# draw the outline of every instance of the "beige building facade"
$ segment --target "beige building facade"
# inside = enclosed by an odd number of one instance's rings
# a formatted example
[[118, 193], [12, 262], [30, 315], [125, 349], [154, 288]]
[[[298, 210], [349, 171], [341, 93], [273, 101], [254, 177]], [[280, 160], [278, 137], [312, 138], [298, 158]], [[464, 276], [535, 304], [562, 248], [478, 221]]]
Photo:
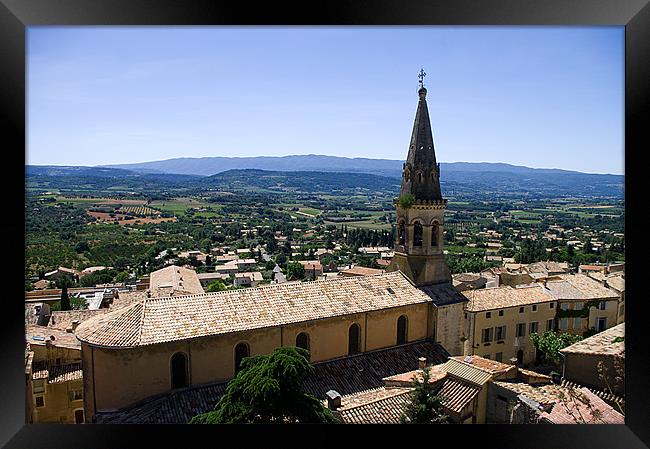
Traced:
[[271, 353], [276, 347], [299, 346], [309, 349], [312, 363], [393, 346], [433, 337], [433, 306], [430, 298], [411, 284], [400, 272], [385, 275], [360, 277], [292, 284], [279, 284], [249, 289], [173, 298], [151, 298], [81, 324], [77, 333], [82, 349], [85, 407], [89, 418], [97, 412], [122, 408], [141, 400], [173, 389], [230, 380], [236, 373], [236, 368], [242, 357]]
[[557, 304], [557, 300], [541, 286], [537, 286], [513, 288], [508, 286], [465, 292], [465, 296], [469, 299], [465, 309], [464, 332], [464, 355], [475, 355], [500, 362], [508, 363], [512, 360], [520, 364], [532, 363], [536, 358], [536, 350], [530, 338], [532, 332], [542, 333], [553, 328]]

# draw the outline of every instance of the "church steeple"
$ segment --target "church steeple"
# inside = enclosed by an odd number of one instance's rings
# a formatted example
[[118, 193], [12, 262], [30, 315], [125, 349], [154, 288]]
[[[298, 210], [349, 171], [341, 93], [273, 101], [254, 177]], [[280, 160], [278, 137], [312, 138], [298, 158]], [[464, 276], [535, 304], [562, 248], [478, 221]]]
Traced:
[[420, 76], [420, 87], [418, 91], [419, 99], [406, 162], [403, 167], [403, 177], [400, 192], [400, 196], [411, 194], [418, 200], [427, 201], [438, 201], [442, 200], [439, 178], [439, 166], [436, 161], [435, 151], [426, 98], [427, 90], [423, 84], [423, 79], [426, 74], [421, 69]]
[[[419, 100], [407, 157], [404, 167], [399, 199], [395, 201], [397, 215], [396, 230], [395, 255], [387, 271], [400, 270], [418, 286], [451, 282], [451, 274], [444, 258], [443, 241], [444, 211], [448, 202], [442, 198], [439, 179], [440, 172], [439, 165], [436, 161], [431, 127], [426, 100], [427, 91], [423, 84], [423, 79], [426, 74], [421, 70], [420, 75]], [[411, 194], [414, 198], [408, 199]]]

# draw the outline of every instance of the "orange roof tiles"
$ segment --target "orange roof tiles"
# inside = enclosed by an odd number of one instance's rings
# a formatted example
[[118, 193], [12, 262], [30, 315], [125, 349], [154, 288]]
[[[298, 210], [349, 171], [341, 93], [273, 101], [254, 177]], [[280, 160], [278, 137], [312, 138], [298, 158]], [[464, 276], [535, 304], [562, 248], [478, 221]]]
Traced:
[[513, 288], [509, 286], [485, 289], [472, 290], [461, 292], [469, 301], [466, 306], [466, 311], [473, 312], [490, 310], [534, 304], [552, 302], [556, 300], [553, 296], [540, 285], [520, 288]]
[[76, 330], [77, 339], [92, 345], [120, 348], [142, 346], [152, 344], [282, 325], [389, 308], [430, 302], [430, 298], [416, 287], [399, 271], [378, 276], [342, 278], [333, 280], [296, 283], [274, 284], [260, 287], [187, 296], [147, 299], [83, 322]]

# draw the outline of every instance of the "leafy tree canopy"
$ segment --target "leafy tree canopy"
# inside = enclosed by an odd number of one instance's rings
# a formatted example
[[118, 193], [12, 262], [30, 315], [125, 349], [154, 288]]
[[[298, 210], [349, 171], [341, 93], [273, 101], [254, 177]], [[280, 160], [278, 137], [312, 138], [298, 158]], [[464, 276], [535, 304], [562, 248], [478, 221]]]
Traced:
[[220, 280], [215, 280], [208, 284], [207, 289], [206, 287], [206, 292], [216, 292], [226, 290], [226, 285]]
[[557, 332], [550, 330], [542, 334], [534, 333], [530, 334], [530, 338], [536, 348], [541, 351], [545, 360], [550, 361], [559, 366], [560, 360], [560, 350], [583, 339], [583, 336]]
[[301, 348], [293, 347], [276, 348], [271, 355], [260, 355], [243, 359], [241, 371], [229, 383], [225, 394], [220, 400], [213, 411], [195, 416], [189, 423], [194, 424], [247, 423], [337, 423], [336, 417], [314, 396], [304, 393], [301, 388], [302, 383], [314, 369], [308, 360], [309, 352]]
[[305, 269], [303, 265], [297, 262], [292, 262], [287, 265], [287, 278], [292, 279], [299, 280], [304, 279], [305, 275]]

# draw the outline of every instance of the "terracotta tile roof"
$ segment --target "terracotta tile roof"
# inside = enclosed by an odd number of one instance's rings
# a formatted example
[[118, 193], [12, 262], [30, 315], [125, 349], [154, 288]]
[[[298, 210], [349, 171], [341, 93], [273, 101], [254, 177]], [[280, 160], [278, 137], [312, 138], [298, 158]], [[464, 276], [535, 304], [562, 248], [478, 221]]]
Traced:
[[606, 270], [606, 266], [604, 265], [580, 265], [579, 268], [580, 270], [593, 271], [604, 271]]
[[625, 290], [625, 279], [623, 276], [619, 275], [611, 275], [607, 277], [606, 281], [609, 287], [614, 289], [620, 292], [624, 292]]
[[482, 276], [478, 274], [472, 273], [461, 273], [459, 274], [455, 274], [452, 276], [453, 280], [461, 282], [473, 282], [482, 279]]
[[337, 413], [343, 423], [348, 424], [399, 424], [402, 413], [409, 401], [412, 388], [379, 388], [342, 397], [342, 407], [337, 409]]
[[493, 377], [492, 373], [453, 358], [450, 358], [444, 365], [440, 366], [440, 369], [444, 370], [448, 373], [448, 377], [452, 376], [467, 382], [481, 386], [488, 382]]
[[305, 384], [306, 390], [320, 398], [324, 398], [326, 392], [332, 389], [343, 395], [385, 386], [383, 379], [389, 376], [414, 370], [418, 368], [418, 358], [424, 357], [433, 364], [443, 363], [448, 357], [448, 353], [440, 346], [428, 340], [424, 340], [384, 349], [372, 351], [351, 356], [318, 363], [314, 365], [315, 373]]
[[[26, 339], [30, 344], [32, 346], [45, 346], [47, 341], [51, 342], [52, 346], [80, 350], [81, 346], [74, 333], [69, 333], [64, 330], [48, 326], [28, 325], [26, 328]], [[53, 341], [51, 337], [54, 337]]]
[[47, 379], [48, 384], [65, 382], [83, 379], [82, 365], [81, 361], [70, 363], [55, 365], [51, 365], [44, 361], [40, 362], [34, 362], [33, 367], [32, 376], [32, 380]]
[[560, 350], [563, 353], [571, 353], [597, 355], [625, 356], [625, 341], [613, 342], [618, 338], [624, 338], [625, 334], [625, 322], [584, 339]]
[[625, 399], [612, 393], [599, 390], [594, 388], [586, 387], [577, 383], [566, 379], [562, 379], [561, 385], [564, 387], [577, 388], [586, 388], [594, 394], [598, 396], [611, 406], [615, 406], [617, 403], [624, 411], [625, 405]]
[[588, 300], [597, 299], [618, 298], [618, 293], [615, 291], [606, 287], [596, 280], [589, 277], [589, 276], [582, 274], [564, 274], [562, 275], [558, 275], [558, 277], [570, 283], [574, 287], [582, 292]]
[[543, 406], [553, 404], [560, 400], [560, 396], [564, 391], [560, 385], [554, 384], [533, 385], [518, 381], [493, 381], [494, 384], [516, 393], [517, 395], [521, 394], [537, 402]]
[[[384, 384], [388, 387], [408, 387], [412, 386], [414, 377], [420, 382], [422, 382], [422, 369], [418, 369], [383, 378]], [[443, 365], [434, 365], [429, 367], [430, 369], [429, 373], [430, 377], [429, 382], [432, 383], [439, 381], [447, 376], [447, 372], [445, 370], [438, 368]]]
[[567, 272], [569, 268], [567, 263], [560, 263], [552, 261], [546, 261], [544, 262], [538, 262], [529, 264], [526, 268], [529, 273], [543, 273], [548, 274], [549, 272], [554, 273], [563, 273]]
[[[341, 406], [337, 411], [344, 423], [371, 424], [395, 424], [400, 423], [400, 418], [404, 408], [408, 403], [413, 389], [404, 387], [388, 388], [384, 387], [342, 397]], [[452, 412], [459, 413], [481, 392], [481, 387], [455, 378], [446, 378], [440, 381], [435, 391], [442, 399], [442, 403], [447, 413]]]
[[104, 314], [109, 312], [109, 309], [105, 308], [92, 310], [87, 309], [83, 310], [55, 311], [52, 314], [48, 326], [58, 328], [64, 330], [72, 325], [73, 321], [79, 321], [80, 323], [93, 317]]
[[549, 292], [545, 290], [541, 285], [536, 286], [519, 288], [513, 288], [509, 286], [485, 289], [473, 290], [466, 291], [461, 293], [469, 300], [465, 310], [472, 312], [490, 310], [534, 304], [552, 302], [556, 300]]
[[226, 291], [181, 297], [151, 298], [86, 321], [77, 328], [76, 334], [79, 339], [90, 344], [108, 347], [132, 347], [282, 325], [427, 302], [429, 297], [416, 288], [400, 271], [379, 276], [342, 278], [333, 280], [295, 283], [273, 284], [254, 288]]
[[[594, 394], [585, 387], [574, 390], [579, 395], [579, 399], [556, 403], [552, 408], [550, 412], [545, 412], [541, 414], [542, 418], [554, 424], [573, 424], [586, 422], [596, 424], [624, 424], [624, 416], [615, 410], [603, 400]], [[594, 416], [594, 410], [598, 412], [601, 416], [598, 417]], [[589, 400], [590, 406], [583, 402], [583, 400]]]
[[199, 294], [204, 292], [200, 282], [195, 271], [187, 268], [172, 265], [150, 273], [150, 288], [152, 295], [161, 296], [167, 296], [172, 292], [178, 291], [187, 294]]
[[447, 409], [458, 414], [478, 395], [482, 388], [481, 386], [453, 377], [446, 377], [441, 383], [440, 387], [435, 393], [442, 398], [442, 405]]
[[546, 285], [546, 289], [556, 298], [560, 300], [577, 300], [588, 301], [589, 299], [583, 292], [578, 289], [568, 282], [563, 280], [558, 281], [549, 281]]
[[468, 301], [467, 297], [462, 295], [457, 289], [453, 287], [451, 283], [442, 283], [433, 285], [420, 287], [420, 290], [429, 296], [435, 305], [439, 307]]
[[[113, 299], [113, 302], [109, 305], [109, 310], [112, 311], [116, 310], [122, 307], [124, 307], [143, 300], [149, 297], [148, 291], [140, 290], [124, 292], [118, 292], [118, 297]], [[105, 309], [99, 309], [102, 310], [107, 310]]]
[[111, 411], [97, 412], [95, 419], [95, 423], [138, 424], [186, 424], [196, 415], [212, 410], [226, 391], [227, 383], [220, 383], [195, 386], [161, 394], [141, 401], [127, 408]]
[[[383, 378], [394, 374], [401, 373], [417, 368], [419, 357], [425, 357], [435, 363], [440, 363], [447, 359], [448, 353], [440, 346], [429, 340], [424, 340], [384, 349], [377, 350], [314, 364], [314, 371], [303, 386], [305, 391], [323, 400], [327, 391], [334, 389], [342, 396], [383, 387]], [[106, 411], [97, 414], [97, 423], [186, 423], [195, 415], [212, 410], [225, 391], [227, 382], [215, 384], [200, 385], [161, 394], [120, 410]]]
[[379, 275], [384, 273], [384, 270], [365, 267], [359, 266], [356, 266], [340, 271], [341, 276], [366, 276]]
[[491, 374], [501, 374], [512, 370], [516, 370], [516, 366], [499, 362], [494, 360], [487, 359], [482, 357], [469, 355], [470, 356], [458, 356], [450, 357], [453, 359], [464, 364], [469, 365], [487, 372]]

